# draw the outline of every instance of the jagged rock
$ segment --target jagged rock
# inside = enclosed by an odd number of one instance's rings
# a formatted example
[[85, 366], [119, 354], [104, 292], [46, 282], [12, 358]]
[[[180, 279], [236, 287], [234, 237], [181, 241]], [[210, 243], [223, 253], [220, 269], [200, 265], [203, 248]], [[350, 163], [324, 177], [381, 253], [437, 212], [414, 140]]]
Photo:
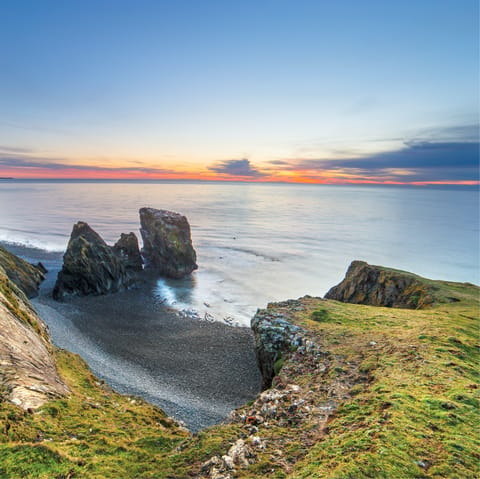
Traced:
[[35, 266], [12, 254], [2, 247], [0, 247], [0, 265], [9, 279], [23, 291], [28, 298], [32, 298], [38, 294], [38, 289], [41, 282], [45, 279], [45, 275], [47, 271], [41, 263]]
[[275, 365], [282, 358], [282, 354], [289, 353], [293, 349], [302, 345], [302, 329], [291, 323], [283, 315], [274, 314], [268, 310], [258, 310], [251, 322], [251, 326], [255, 339], [255, 347], [257, 359], [257, 363], [262, 376], [262, 389], [268, 389], [271, 385], [276, 372]]
[[324, 298], [349, 303], [412, 309], [419, 309], [431, 306], [434, 302], [434, 296], [433, 289], [426, 284], [421, 278], [413, 274], [401, 271], [389, 269], [379, 266], [370, 265], [362, 261], [353, 261], [349, 267], [343, 281], [328, 291]]
[[144, 245], [142, 252], [146, 263], [146, 267], [155, 271], [162, 276], [179, 279], [188, 275], [197, 268], [195, 251], [192, 245], [190, 227], [186, 217], [173, 212], [151, 208], [140, 208], [141, 233]]
[[[0, 267], [0, 383], [1, 387], [0, 396], [26, 410], [38, 408], [50, 399], [65, 396], [69, 392], [67, 387], [60, 378], [57, 372], [53, 354], [53, 348], [48, 337], [47, 328], [32, 308], [24, 293], [9, 278], [4, 268]], [[33, 270], [34, 277], [31, 281], [35, 283], [36, 274]]]
[[143, 262], [138, 244], [138, 240], [136, 236], [132, 231], [128, 234], [122, 233], [119, 240], [115, 244], [113, 248], [115, 252], [118, 256], [124, 260], [126, 267], [131, 269], [134, 271], [142, 271], [143, 267]]
[[83, 296], [88, 295], [98, 295], [116, 292], [127, 288], [133, 285], [136, 278], [134, 273], [127, 265], [125, 260], [116, 254], [114, 248], [108, 246], [102, 238], [85, 222], [79, 222], [74, 225], [64, 258], [62, 270], [59, 272], [53, 292], [54, 299], [61, 300], [66, 296], [71, 295]]

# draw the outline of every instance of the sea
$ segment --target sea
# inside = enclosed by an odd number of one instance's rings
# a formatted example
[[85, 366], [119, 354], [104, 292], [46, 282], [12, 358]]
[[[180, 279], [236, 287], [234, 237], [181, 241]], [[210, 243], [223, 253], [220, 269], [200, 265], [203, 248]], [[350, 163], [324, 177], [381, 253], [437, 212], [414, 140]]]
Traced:
[[200, 268], [185, 280], [158, 279], [155, 291], [158, 300], [181, 313], [200, 320], [219, 321], [247, 327], [255, 311], [271, 302], [308, 295], [321, 296], [342, 279], [350, 261], [359, 260], [409, 271], [430, 278], [479, 284], [479, 190], [475, 188], [374, 186], [348, 186], [234, 182], [61, 180], [13, 180], [0, 180], [0, 241], [29, 247], [50, 266], [58, 267], [74, 223], [84, 220], [111, 245], [122, 233], [135, 232], [140, 239], [138, 209], [145, 206], [179, 212], [188, 218]]

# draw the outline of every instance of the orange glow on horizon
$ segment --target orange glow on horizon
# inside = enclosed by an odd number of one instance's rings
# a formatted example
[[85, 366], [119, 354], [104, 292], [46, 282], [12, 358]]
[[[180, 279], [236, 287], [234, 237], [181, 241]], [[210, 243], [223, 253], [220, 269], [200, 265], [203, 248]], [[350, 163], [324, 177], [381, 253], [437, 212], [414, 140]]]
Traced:
[[476, 186], [480, 185], [480, 181], [472, 180], [430, 181], [401, 181], [397, 179], [380, 179], [373, 176], [369, 177], [360, 177], [339, 171], [325, 171], [321, 173], [302, 170], [279, 171], [263, 176], [238, 176], [214, 173], [206, 169], [194, 171], [148, 172], [132, 168], [119, 169], [113, 168], [95, 169], [81, 168], [63, 168], [56, 170], [52, 175], [52, 169], [37, 167], [12, 167], [0, 169], [0, 178], [29, 179], [51, 179], [108, 180], [196, 180], [203, 181], [236, 182], [269, 183], [274, 182], [306, 184], [351, 185], [412, 185], [416, 186], [443, 185]]

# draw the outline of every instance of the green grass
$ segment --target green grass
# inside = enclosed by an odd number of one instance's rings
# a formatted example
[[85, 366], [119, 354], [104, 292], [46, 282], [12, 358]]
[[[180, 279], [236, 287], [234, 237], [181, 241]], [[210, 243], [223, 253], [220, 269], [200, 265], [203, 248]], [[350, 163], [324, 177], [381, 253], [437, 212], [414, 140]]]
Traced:
[[306, 315], [298, 320], [300, 324], [318, 332], [329, 350], [351, 362], [358, 362], [359, 372], [370, 375], [368, 383], [353, 391], [352, 398], [340, 405], [328, 426], [328, 432], [323, 439], [313, 446], [291, 476], [297, 478], [470, 478], [479, 476], [480, 444], [478, 432], [479, 418], [478, 376], [479, 344], [479, 289], [471, 285], [431, 281], [444, 298], [455, 297], [461, 301], [449, 302], [447, 298], [439, 306], [426, 310], [404, 310], [344, 304], [331, 301], [321, 302], [322, 308], [338, 321], [319, 325]]
[[49, 402], [34, 413], [27, 413], [6, 402], [0, 403], [0, 429], [5, 433], [0, 436], [0, 478], [49, 478], [78, 477], [101, 478], [136, 477], [164, 477], [173, 471], [167, 465], [158, 466], [188, 435], [177, 427], [162, 411], [140, 399], [116, 394], [96, 379], [79, 357], [65, 351], [57, 351], [57, 363], [60, 375], [65, 379], [72, 392], [68, 398]]
[[[466, 284], [427, 281], [435, 290], [438, 305], [424, 310], [397, 309], [348, 304], [307, 297], [301, 300], [302, 308], [270, 305], [310, 332], [310, 339], [315, 341], [324, 353], [321, 363], [299, 359], [297, 350], [284, 355], [275, 367], [278, 377], [273, 380], [280, 390], [288, 384], [298, 385], [313, 408], [335, 401], [337, 406], [325, 424], [312, 419], [283, 422], [272, 420], [259, 426], [258, 434], [266, 444], [265, 449], [258, 450], [255, 464], [235, 471], [235, 478], [319, 479], [404, 478], [471, 478], [480, 476], [479, 410], [479, 288]], [[71, 478], [187, 478], [199, 475], [202, 463], [214, 455], [223, 455], [238, 438], [249, 434], [242, 421], [211, 427], [194, 436], [177, 427], [162, 411], [140, 399], [117, 394], [93, 376], [80, 357], [64, 351], [56, 351], [58, 370], [72, 391], [70, 397], [49, 402], [34, 413], [28, 413], [7, 402], [0, 402], [0, 478], [64, 479]], [[248, 415], [255, 403], [244, 406], [243, 412]]]

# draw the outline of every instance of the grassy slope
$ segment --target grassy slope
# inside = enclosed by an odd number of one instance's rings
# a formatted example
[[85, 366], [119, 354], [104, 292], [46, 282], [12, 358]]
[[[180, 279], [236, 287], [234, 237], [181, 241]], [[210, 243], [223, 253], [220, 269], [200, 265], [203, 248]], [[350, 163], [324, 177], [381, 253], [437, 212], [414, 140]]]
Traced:
[[[291, 476], [297, 478], [356, 478], [360, 477], [411, 478], [417, 477], [446, 478], [470, 478], [479, 476], [478, 391], [479, 288], [470, 285], [441, 282], [429, 282], [439, 288], [438, 296], [459, 298], [459, 302], [445, 303], [427, 310], [403, 310], [346, 304], [329, 301], [320, 304], [310, 301], [310, 310], [298, 318], [299, 323], [317, 332], [324, 346], [344, 362], [358, 365], [359, 371], [369, 376], [367, 382], [361, 382], [351, 389], [352, 398], [342, 403], [328, 424], [328, 433], [309, 452]], [[312, 312], [316, 310], [326, 310], [320, 315]]]
[[[312, 337], [328, 353], [327, 369], [285, 357], [276, 384], [296, 383], [301, 389], [295, 400], [306, 394], [310, 403], [320, 406], [334, 400], [339, 405], [325, 424], [310, 417], [287, 426], [271, 421], [268, 426], [260, 425], [258, 434], [266, 446], [256, 452], [255, 464], [235, 472], [235, 477], [316, 478], [471, 478], [479, 475], [478, 462], [478, 346], [479, 288], [455, 283], [435, 283], [440, 295], [462, 299], [426, 310], [403, 310], [347, 304], [311, 298], [301, 299], [303, 309], [277, 305], [269, 306], [287, 315], [296, 323], [311, 331]], [[213, 427], [192, 438], [173, 424], [161, 411], [139, 399], [118, 395], [99, 382], [76, 355], [59, 350], [57, 356], [59, 371], [73, 391], [71, 398], [49, 403], [35, 413], [25, 413], [7, 402], [0, 402], [0, 478], [183, 478], [199, 471], [201, 463], [211, 456], [225, 454], [231, 444], [246, 431], [242, 422]]]

